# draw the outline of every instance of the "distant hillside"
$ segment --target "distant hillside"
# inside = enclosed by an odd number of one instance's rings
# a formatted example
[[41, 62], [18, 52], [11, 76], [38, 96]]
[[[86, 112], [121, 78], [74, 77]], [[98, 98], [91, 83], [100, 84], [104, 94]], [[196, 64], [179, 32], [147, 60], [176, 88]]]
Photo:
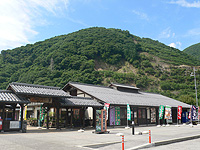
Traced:
[[194, 81], [190, 74], [193, 66], [199, 65], [199, 61], [193, 57], [182, 52], [177, 49], [167, 46], [162, 43], [146, 38], [140, 38], [129, 33], [129, 31], [123, 31], [119, 29], [108, 29], [100, 27], [93, 27], [65, 35], [57, 36], [49, 39], [10, 50], [5, 50], [1, 52], [0, 59], [0, 89], [5, 89], [10, 82], [21, 82], [34, 84], [38, 84], [62, 87], [68, 82], [71, 81], [95, 84], [99, 84], [107, 85], [111, 82], [134, 85], [145, 91], [160, 93], [165, 95], [191, 104], [195, 103]]
[[195, 57], [200, 60], [200, 43], [199, 43], [192, 45], [182, 51], [190, 55]]

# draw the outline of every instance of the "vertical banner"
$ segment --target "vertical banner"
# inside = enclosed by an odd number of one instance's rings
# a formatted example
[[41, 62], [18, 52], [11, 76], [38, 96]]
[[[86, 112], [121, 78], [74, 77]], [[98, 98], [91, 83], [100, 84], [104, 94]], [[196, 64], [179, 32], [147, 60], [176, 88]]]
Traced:
[[171, 119], [171, 106], [165, 106], [165, 119]]
[[21, 119], [21, 110], [22, 110], [20, 105], [19, 116], [19, 122]]
[[162, 105], [160, 105], [159, 110], [159, 119], [163, 119], [164, 110], [164, 106]]
[[198, 120], [197, 119], [197, 117], [196, 106], [192, 105], [191, 113], [192, 121]]
[[120, 107], [115, 107], [115, 125], [120, 125]]
[[108, 111], [110, 104], [109, 103], [105, 103], [104, 106], [105, 111], [106, 110], [107, 115], [106, 120], [108, 120]]
[[181, 119], [182, 115], [182, 106], [178, 106], [178, 119]]
[[25, 106], [24, 115], [24, 120], [27, 120], [27, 106]]
[[127, 104], [127, 120], [131, 120], [131, 112], [129, 104]]
[[110, 125], [115, 125], [115, 108], [116, 107], [112, 106], [110, 108]]
[[198, 105], [198, 120], [200, 120], [200, 107]]

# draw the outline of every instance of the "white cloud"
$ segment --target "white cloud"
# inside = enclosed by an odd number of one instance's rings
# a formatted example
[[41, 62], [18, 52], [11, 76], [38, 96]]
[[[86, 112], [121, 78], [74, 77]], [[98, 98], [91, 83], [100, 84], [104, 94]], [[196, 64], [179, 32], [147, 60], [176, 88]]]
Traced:
[[195, 29], [190, 29], [186, 34], [185, 36], [187, 37], [188, 36], [199, 36], [200, 34], [200, 28], [193, 28]]
[[0, 51], [4, 49], [9, 49], [13, 48], [29, 43], [29, 38], [34, 36], [38, 34], [38, 32], [34, 30], [34, 27], [39, 25], [43, 25], [47, 22], [46, 21], [43, 16], [48, 15], [56, 15], [61, 14], [63, 9], [66, 9], [69, 3], [69, 0], [44, 0], [46, 1], [40, 0], [1, 0], [0, 3]]
[[132, 12], [138, 16], [142, 19], [147, 20], [148, 22], [149, 19], [147, 15], [146, 13], [145, 15], [145, 13], [134, 10]]
[[159, 38], [171, 38], [175, 37], [175, 33], [172, 32], [170, 28], [171, 27], [169, 27], [165, 29], [159, 34]]
[[182, 46], [181, 42], [178, 42], [174, 43], [170, 43], [168, 46], [175, 48], [181, 49], [181, 44]]
[[183, 7], [189, 7], [200, 8], [200, 1], [196, 1], [190, 2], [192, 3], [185, 1], [187, 0], [179, 0], [175, 1], [172, 1], [169, 3], [173, 4], [177, 4]]

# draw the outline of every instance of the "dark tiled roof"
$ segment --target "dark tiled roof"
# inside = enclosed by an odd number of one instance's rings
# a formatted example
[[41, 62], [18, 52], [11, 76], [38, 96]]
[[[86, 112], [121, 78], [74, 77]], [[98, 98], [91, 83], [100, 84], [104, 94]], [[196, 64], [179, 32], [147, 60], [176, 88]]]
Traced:
[[27, 95], [41, 96], [54, 97], [66, 97], [70, 95], [68, 94], [64, 91], [58, 87], [47, 86], [39, 85], [30, 84], [22, 83], [18, 83], [14, 82], [10, 84], [9, 85], [7, 89], [10, 89], [14, 91], [15, 93]]
[[99, 100], [101, 101], [115, 105], [127, 105], [125, 104], [140, 106], [153, 106], [168, 105], [172, 107], [176, 107], [179, 105], [185, 108], [190, 108], [190, 105], [187, 104], [173, 99], [159, 94], [149, 93], [142, 92], [136, 93], [124, 92], [113, 89], [108, 87], [91, 85], [80, 83], [69, 82], [64, 88], [68, 86], [71, 86], [76, 88]]
[[99, 107], [103, 106], [103, 105], [90, 98], [80, 97], [72, 97], [70, 98], [63, 98], [60, 102], [62, 106], [80, 106], [95, 107]]
[[0, 102], [11, 103], [29, 103], [30, 101], [28, 99], [20, 97], [13, 93], [11, 92], [13, 91], [7, 90], [0, 90]]

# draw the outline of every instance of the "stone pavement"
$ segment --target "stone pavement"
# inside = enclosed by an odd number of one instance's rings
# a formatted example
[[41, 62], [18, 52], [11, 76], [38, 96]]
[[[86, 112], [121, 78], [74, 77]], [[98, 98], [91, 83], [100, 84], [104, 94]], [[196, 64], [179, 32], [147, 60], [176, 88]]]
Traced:
[[[32, 127], [28, 127], [27, 133], [11, 132], [0, 133], [1, 149], [5, 149], [10, 150], [10, 149], [31, 150], [37, 149], [60, 150], [64, 149], [71, 150], [95, 149], [104, 150], [121, 150], [121, 143], [122, 137], [116, 135], [120, 133], [124, 134], [125, 142], [125, 150], [129, 150], [143, 148], [146, 143], [149, 147], [148, 141], [149, 142], [149, 134], [136, 135], [132, 135], [132, 128], [126, 129], [123, 127], [109, 128], [110, 134], [95, 134], [91, 132], [95, 129], [87, 129], [83, 132], [78, 132], [78, 129], [72, 129], [74, 130], [66, 129], [59, 130], [51, 129], [48, 130], [44, 129], [39, 129]], [[140, 132], [147, 131], [151, 130], [152, 139], [152, 143], [157, 144], [162, 141], [161, 145], [162, 144], [167, 144], [166, 140], [167, 141], [174, 140], [171, 142], [176, 142], [175, 140], [183, 138], [186, 140], [188, 140], [193, 137], [200, 138], [200, 126], [189, 127], [189, 125], [177, 127], [174, 124], [169, 127], [161, 127], [159, 128], [155, 126], [139, 127], [135, 127], [135, 132]], [[153, 144], [149, 145], [153, 147]]]

